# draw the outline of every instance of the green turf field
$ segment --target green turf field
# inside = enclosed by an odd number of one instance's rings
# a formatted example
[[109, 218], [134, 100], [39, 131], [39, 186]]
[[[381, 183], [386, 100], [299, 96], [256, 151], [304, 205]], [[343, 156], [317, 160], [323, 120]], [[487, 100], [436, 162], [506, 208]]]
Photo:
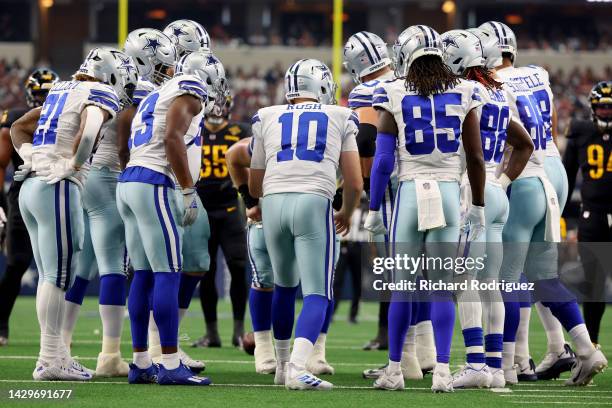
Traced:
[[[203, 327], [199, 303], [195, 301], [180, 330], [182, 346], [193, 356], [207, 361], [206, 374], [212, 378], [214, 385], [209, 387], [162, 387], [155, 385], [130, 386], [123, 378], [94, 380], [88, 383], [34, 383], [31, 375], [38, 350], [39, 335], [33, 297], [23, 297], [18, 300], [11, 321], [11, 337], [9, 346], [0, 348], [0, 407], [61, 405], [68, 407], [104, 407], [108, 408], [169, 406], [178, 407], [268, 407], [272, 406], [363, 407], [449, 407], [556, 406], [597, 406], [612, 405], [612, 374], [604, 373], [596, 377], [594, 385], [583, 388], [565, 388], [560, 381], [539, 382], [515, 386], [505, 392], [493, 392], [489, 390], [456, 391], [451, 394], [431, 394], [431, 376], [422, 381], [407, 382], [405, 392], [388, 392], [371, 389], [371, 381], [362, 379], [361, 372], [364, 368], [374, 367], [386, 361], [386, 352], [361, 351], [361, 347], [375, 332], [377, 308], [376, 304], [363, 304], [360, 315], [360, 324], [354, 325], [345, 322], [346, 302], [331, 327], [328, 342], [328, 359], [336, 369], [336, 375], [327, 378], [336, 386], [333, 391], [325, 393], [291, 392], [271, 384], [274, 377], [255, 374], [252, 357], [230, 346], [231, 321], [228, 303], [220, 302], [221, 331], [224, 347], [220, 349], [190, 349], [191, 340], [202, 334]], [[74, 335], [73, 354], [84, 364], [93, 369], [101, 340], [101, 326], [95, 298], [87, 298]], [[57, 400], [21, 400], [9, 399], [9, 389], [72, 389], [71, 399]], [[538, 361], [545, 350], [544, 333], [534, 311], [530, 341], [532, 354]], [[608, 312], [602, 325], [603, 350], [612, 350], [612, 313]], [[462, 360], [462, 339], [456, 335], [453, 346], [452, 364], [455, 370]], [[130, 358], [129, 325], [126, 321], [122, 350], [124, 357]]]

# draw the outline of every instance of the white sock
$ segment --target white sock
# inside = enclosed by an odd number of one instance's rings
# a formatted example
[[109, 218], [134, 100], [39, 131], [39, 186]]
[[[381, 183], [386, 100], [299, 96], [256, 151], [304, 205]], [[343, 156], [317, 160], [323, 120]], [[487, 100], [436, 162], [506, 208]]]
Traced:
[[585, 324], [578, 324], [569, 331], [571, 337], [576, 348], [576, 354], [581, 357], [588, 357], [596, 350], [592, 343], [587, 329]]
[[494, 334], [503, 333], [505, 316], [505, 309], [502, 297], [500, 291], [484, 291], [480, 293], [482, 301], [482, 312], [485, 329], [485, 334]]
[[285, 363], [289, 361], [290, 359], [291, 339], [283, 340], [275, 339], [274, 343], [275, 343], [276, 354], [277, 358], [277, 365], [280, 364], [281, 366]]
[[561, 353], [564, 349], [565, 341], [562, 325], [552, 313], [548, 307], [544, 306], [541, 302], [536, 302], [536, 309], [542, 324], [545, 330], [547, 339], [547, 352]]
[[512, 368], [514, 364], [515, 348], [515, 342], [503, 342], [502, 363], [502, 369], [508, 369]]
[[314, 346], [315, 345], [305, 338], [299, 337], [294, 340], [293, 349], [291, 354], [290, 361], [292, 363], [297, 367], [301, 369], [305, 367], [306, 362], [312, 353]]
[[99, 305], [99, 312], [101, 317], [103, 330], [102, 349], [103, 353], [115, 354], [120, 352], [120, 341], [124, 320], [125, 306], [119, 305]]
[[515, 360], [519, 361], [528, 360], [530, 355], [529, 350], [529, 345], [528, 340], [530, 319], [531, 313], [531, 307], [520, 307], [520, 320], [518, 328], [516, 337], [515, 356]]
[[63, 321], [65, 302], [64, 297], [65, 293], [55, 285], [48, 282], [44, 282], [38, 287], [36, 304], [37, 308], [37, 314], [40, 325], [41, 335], [41, 340], [39, 358], [45, 362], [51, 362], [56, 359], [64, 357], [66, 350], [61, 335], [61, 330]]
[[272, 331], [270, 330], [266, 330], [264, 331], [260, 331], [254, 332], [254, 338], [256, 346], [256, 347], [265, 346], [263, 347], [270, 345], [271, 347], [273, 343], [272, 338]]
[[162, 363], [164, 367], [168, 370], [173, 370], [179, 367], [180, 361], [178, 354], [178, 352], [174, 353], [162, 354]]
[[401, 364], [402, 363], [389, 360], [388, 364], [389, 372], [394, 373], [400, 371], [401, 371]]
[[422, 321], [416, 324], [416, 330], [415, 328], [416, 336], [416, 343], [422, 347], [435, 348], [433, 329], [431, 320], [425, 320], [427, 321]]
[[63, 343], [69, 348], [72, 342], [72, 337], [81, 306], [79, 304], [64, 300], [64, 314], [62, 326], [62, 335]]
[[152, 361], [148, 351], [145, 351], [141, 352], [133, 352], [133, 362], [137, 367], [141, 369], [145, 369], [151, 366], [152, 365]]
[[441, 363], [437, 362], [434, 370], [435, 372], [439, 372], [442, 371], [442, 372], [450, 374], [450, 367], [448, 363]]
[[312, 356], [314, 358], [316, 357], [317, 360], [321, 360], [326, 361], [326, 346], [325, 348], [326, 340], [326, 333], [320, 333], [314, 345]]
[[153, 314], [153, 310], [152, 312], [151, 310], [150, 315], [148, 331], [148, 339], [149, 349], [156, 347], [161, 347], [160, 338], [158, 328], [155, 322]]
[[406, 336], [402, 350], [403, 354], [411, 355], [416, 357], [416, 325], [411, 325], [408, 330]]

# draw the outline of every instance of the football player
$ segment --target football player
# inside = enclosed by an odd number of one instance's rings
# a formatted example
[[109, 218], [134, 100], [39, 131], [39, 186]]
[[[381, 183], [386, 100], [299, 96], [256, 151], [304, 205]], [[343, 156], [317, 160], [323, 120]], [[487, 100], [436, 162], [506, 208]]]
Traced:
[[[357, 138], [365, 189], [369, 195], [369, 176], [375, 149], [376, 125], [377, 114], [372, 105], [372, 95], [375, 88], [383, 81], [393, 79], [394, 75], [386, 44], [375, 34], [363, 31], [352, 35], [344, 46], [344, 66], [358, 85], [349, 94], [349, 107], [358, 114], [360, 122]], [[433, 368], [435, 352], [433, 348], [433, 333], [428, 314], [429, 303], [422, 303], [422, 307], [414, 315], [415, 324], [411, 325], [407, 336], [405, 348], [407, 352], [402, 354], [402, 370], [406, 379], [422, 379], [423, 376], [417, 355], [423, 359], [424, 371], [428, 371]], [[378, 332], [376, 338], [364, 346], [366, 350], [387, 348], [388, 315], [388, 301], [381, 301], [379, 309]], [[393, 202], [397, 189], [397, 174], [395, 170], [383, 198], [383, 220], [388, 230], [393, 209]], [[417, 354], [415, 346], [416, 330], [420, 324], [422, 331], [431, 334], [429, 347], [422, 347]], [[379, 248], [382, 256], [386, 256], [389, 234], [372, 236], [374, 242], [385, 243]], [[378, 369], [366, 369], [363, 374], [365, 378], [377, 378], [384, 371], [384, 366]], [[419, 304], [415, 303], [415, 310]]]
[[[557, 251], [554, 243], [560, 241], [560, 203], [554, 187], [549, 180], [544, 168], [547, 142], [546, 127], [540, 107], [551, 99], [545, 89], [548, 84], [548, 76], [545, 70], [532, 67], [514, 68], [514, 60], [517, 52], [515, 35], [504, 23], [488, 22], [479, 27], [497, 37], [502, 56], [502, 63], [495, 69], [510, 91], [510, 107], [514, 115], [519, 118], [532, 137], [534, 151], [525, 169], [512, 184], [509, 216], [503, 232], [503, 243], [516, 243], [503, 248], [510, 248], [511, 256], [503, 256], [501, 277], [509, 282], [518, 282], [523, 269], [528, 280], [534, 283], [536, 300], [548, 307], [572, 338], [579, 358], [566, 385], [587, 385], [593, 377], [607, 367], [607, 361], [602, 352], [594, 347], [573, 294], [566, 289], [559, 280], [556, 268]], [[518, 350], [527, 362], [515, 368], [515, 344], [521, 318], [519, 293], [515, 292], [504, 293], [505, 311], [503, 366], [507, 383], [513, 384], [518, 381], [518, 371], [537, 380], [534, 364], [529, 362], [528, 350]], [[522, 313], [525, 318], [528, 313]]]
[[[0, 346], [8, 345], [9, 329], [9, 318], [15, 301], [20, 291], [22, 277], [31, 263], [33, 258], [31, 245], [28, 234], [19, 209], [18, 200], [19, 193], [23, 181], [13, 181], [7, 194], [5, 227], [6, 241], [6, 268], [0, 283]], [[50, 69], [40, 67], [29, 75], [25, 83], [25, 90], [26, 102], [29, 109], [13, 109], [4, 111], [0, 120], [0, 180], [4, 181], [4, 171], [10, 162], [15, 170], [24, 162], [14, 149], [10, 137], [10, 128], [14, 122], [32, 108], [42, 106], [49, 90], [59, 79], [58, 75]]]
[[75, 264], [81, 250], [84, 237], [83, 207], [81, 203], [82, 175], [80, 170], [90, 157], [101, 129], [120, 110], [120, 101], [117, 92], [123, 90], [122, 72], [119, 63], [100, 58], [93, 69], [85, 71], [78, 70], [71, 81], [59, 82], [52, 87], [42, 107], [31, 110], [12, 126], [11, 135], [13, 143], [24, 162], [15, 174], [15, 180], [25, 179], [19, 195], [19, 203], [23, 218], [29, 233], [40, 279], [37, 292], [37, 313], [41, 329], [41, 340], [40, 353], [33, 375], [35, 380], [90, 380], [93, 372], [84, 368], [70, 357], [68, 345], [64, 344], [61, 334], [65, 306], [64, 293], [71, 285], [75, 272]]
[[[373, 233], [386, 233], [379, 206], [394, 166], [396, 153], [399, 157], [399, 187], [390, 231], [393, 251], [401, 250], [400, 245], [407, 243], [417, 247], [426, 242], [441, 243], [431, 249], [441, 255], [445, 253], [444, 243], [457, 243], [459, 236], [460, 219], [459, 182], [463, 173], [460, 146], [464, 149], [472, 194], [472, 207], [461, 223], [472, 226], [471, 240], [476, 240], [484, 227], [484, 196], [485, 174], [476, 108], [480, 106], [479, 88], [471, 82], [459, 79], [442, 61], [442, 45], [439, 34], [426, 25], [409, 26], [402, 43], [394, 45], [397, 79], [383, 82], [373, 93], [373, 106], [380, 111], [377, 124], [376, 151], [371, 177], [371, 193], [370, 210], [364, 226]], [[393, 291], [389, 313], [389, 363], [383, 374], [374, 383], [374, 388], [395, 390], [404, 389], [404, 378], [399, 367], [404, 340], [411, 321], [411, 296], [410, 292]], [[450, 291], [435, 291], [432, 295], [432, 321], [435, 332], [437, 360], [433, 376], [432, 391], [444, 392], [453, 390], [449, 366], [450, 342], [453, 333], [454, 307]], [[398, 270], [393, 278], [395, 282], [413, 279], [414, 275], [401, 276], [403, 271]], [[442, 271], [428, 270], [430, 280], [439, 278]], [[424, 206], [428, 208], [432, 217], [423, 217]], [[429, 196], [428, 205], [423, 205], [423, 195]], [[432, 113], [435, 112], [437, 127], [432, 122]]]
[[[581, 213], [578, 226], [578, 242], [608, 242], [612, 240], [612, 215], [612, 197], [610, 196], [612, 180], [611, 156], [612, 152], [612, 81], [603, 81], [596, 84], [592, 89], [589, 96], [592, 113], [592, 120], [575, 120], [571, 122], [567, 134], [568, 141], [563, 160], [569, 179], [569, 192], [573, 191], [578, 170], [580, 169], [583, 179], [581, 187]], [[589, 301], [583, 302], [585, 322], [592, 341], [597, 344], [599, 340], [600, 321], [605, 310], [602, 293], [607, 273], [588, 251], [581, 247], [581, 258], [586, 276], [585, 281], [589, 283]], [[538, 367], [538, 376], [541, 376], [540, 368], [549, 357], [548, 353], [544, 360]]]
[[[103, 327], [102, 350], [97, 359], [96, 377], [128, 376], [128, 365], [121, 359], [120, 342], [125, 310], [127, 275], [127, 260], [125, 247], [124, 230], [117, 208], [115, 191], [119, 168], [116, 138], [117, 120], [113, 118], [101, 129], [99, 142], [91, 159], [82, 167], [83, 181], [82, 199], [84, 210], [84, 238], [83, 247], [76, 261], [77, 265], [74, 282], [65, 295], [66, 302], [62, 332], [64, 344], [71, 346], [73, 332], [89, 281], [94, 278], [96, 270], [93, 263], [97, 263], [100, 279], [99, 309]], [[96, 48], [91, 51], [79, 69], [78, 74], [94, 76], [98, 71], [110, 76], [105, 80], [110, 83], [117, 82], [116, 91], [122, 108], [131, 104], [131, 100], [137, 81], [137, 71], [131, 58], [118, 50], [107, 48]], [[106, 65], [117, 66], [121, 77], [111, 77], [116, 73]]]
[[[275, 383], [285, 385], [288, 389], [307, 390], [330, 390], [332, 385], [307, 371], [306, 365], [329, 312], [333, 279], [335, 233], [345, 233], [349, 227], [352, 213], [358, 204], [363, 187], [355, 136], [358, 129], [358, 116], [346, 108], [333, 106], [335, 87], [330, 70], [320, 61], [307, 59], [297, 61], [287, 71], [285, 81], [287, 105], [279, 105], [260, 109], [253, 117], [253, 152], [249, 177], [249, 191], [253, 197], [263, 197], [261, 205], [264, 234], [274, 273], [274, 284], [272, 315], [277, 359]], [[304, 297], [303, 308], [297, 321], [293, 350], [289, 356], [290, 342], [297, 289], [301, 282]], [[336, 172], [339, 166], [344, 180], [343, 207], [333, 215], [332, 202], [336, 188]]]
[[[522, 172], [533, 150], [531, 139], [520, 123], [512, 117], [508, 104], [508, 98], [502, 84], [496, 80], [494, 66], [499, 64], [501, 57], [496, 38], [481, 30], [475, 28], [476, 32], [453, 30], [443, 34], [444, 60], [454, 73], [482, 85], [479, 96], [484, 104], [479, 108], [481, 140], [487, 175], [487, 182], [485, 186], [485, 220], [486, 230], [482, 237], [483, 247], [471, 246], [470, 255], [473, 258], [486, 252], [486, 267], [469, 278], [485, 282], [494, 282], [498, 280], [503, 253], [501, 248], [503, 227], [508, 215], [507, 185]], [[500, 292], [496, 290], [476, 292], [472, 290], [463, 290], [456, 293], [461, 326], [466, 348], [466, 365], [453, 377], [453, 388], [487, 387], [502, 388], [506, 385], [502, 367], [502, 359], [504, 310]], [[505, 143], [513, 148], [508, 164], [499, 177], [495, 174], [503, 156]], [[483, 337], [483, 316], [486, 323], [487, 334]], [[466, 205], [469, 210], [470, 203], [467, 199]], [[467, 183], [461, 189], [468, 188]]]
[[[137, 108], [150, 92], [159, 88], [162, 82], [173, 74], [176, 55], [170, 39], [160, 31], [151, 29], [139, 29], [130, 33], [126, 39], [125, 50], [137, 63], [140, 77], [135, 92], [133, 106], [122, 113], [119, 118], [118, 137], [120, 161], [125, 162], [129, 157], [128, 142], [131, 124]], [[208, 267], [210, 260], [206, 245], [209, 235], [208, 218], [203, 207], [198, 206], [199, 215], [195, 224], [184, 228], [185, 239], [182, 247], [184, 258], [183, 266], [179, 286], [179, 323], [185, 315], [195, 287]], [[151, 311], [149, 325], [149, 352], [155, 364], [160, 362], [162, 356], [159, 332]], [[193, 176], [199, 170], [201, 138], [194, 138], [192, 143], [187, 150], [191, 172]], [[181, 361], [196, 373], [204, 370], [205, 365], [202, 361], [193, 359], [179, 347], [178, 352]], [[202, 74], [210, 71], [215, 73], [219, 71], [215, 64], [210, 64]], [[190, 53], [184, 50], [184, 56]]]
[[[132, 331], [134, 362], [130, 365], [129, 382], [133, 384], [156, 382], [161, 385], [209, 385], [210, 379], [196, 376], [181, 360], [178, 352], [179, 292], [183, 259], [182, 250], [183, 228], [195, 223], [200, 214], [194, 183], [197, 175], [190, 168], [187, 149], [199, 136], [199, 127], [204, 114], [210, 109], [203, 72], [206, 56], [201, 53], [192, 53], [179, 61], [174, 78], [160, 81], [160, 88], [148, 94], [140, 104], [132, 125], [132, 132], [128, 142], [130, 157], [127, 167], [120, 175], [117, 193], [119, 211], [125, 224], [128, 251], [135, 270], [128, 301]], [[147, 336], [150, 304], [159, 332], [162, 355], [159, 367], [153, 363], [147, 349]], [[166, 51], [175, 59], [175, 47], [168, 41]]]
[[[275, 372], [277, 363], [274, 352], [274, 347], [272, 339], [272, 307], [274, 284], [273, 272], [269, 254], [266, 246], [261, 218], [260, 200], [251, 196], [248, 189], [248, 170], [250, 166], [252, 151], [251, 143], [253, 139], [249, 137], [233, 145], [226, 154], [228, 169], [234, 184], [238, 186], [246, 208], [248, 220], [247, 235], [248, 255], [252, 273], [252, 283], [249, 295], [249, 309], [253, 326], [255, 345], [254, 351], [256, 371], [261, 374], [270, 374]], [[333, 311], [333, 302], [330, 302], [321, 331], [315, 343], [312, 354], [306, 363], [306, 370], [316, 375], [327, 374], [334, 374], [335, 370], [326, 360], [325, 351], [326, 338]], [[334, 209], [339, 210], [338, 200], [334, 199], [333, 203]], [[339, 256], [335, 255], [335, 263]]]

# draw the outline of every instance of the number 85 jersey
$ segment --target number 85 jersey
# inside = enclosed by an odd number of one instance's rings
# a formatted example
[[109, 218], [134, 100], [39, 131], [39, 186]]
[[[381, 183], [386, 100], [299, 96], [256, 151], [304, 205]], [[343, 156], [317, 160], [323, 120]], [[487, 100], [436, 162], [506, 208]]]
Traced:
[[395, 79], [383, 82], [374, 92], [372, 106], [379, 109], [384, 109], [394, 116], [398, 129], [399, 181], [413, 180], [419, 178], [460, 182], [464, 166], [463, 152], [461, 140], [462, 123], [471, 110], [482, 105], [479, 83], [461, 79], [456, 86], [441, 93], [427, 96], [418, 95], [414, 90], [405, 88], [405, 79]]
[[130, 151], [130, 159], [127, 167], [144, 167], [165, 175], [174, 180], [174, 175], [166, 156], [164, 141], [167, 127], [166, 116], [173, 101], [181, 95], [192, 95], [201, 101], [202, 107], [199, 113], [193, 117], [187, 132], [184, 137], [186, 146], [195, 142], [199, 145], [200, 124], [205, 113], [205, 105], [208, 99], [205, 84], [197, 77], [190, 75], [179, 75], [169, 80], [160, 88], [149, 93], [140, 103], [136, 114], [132, 122], [130, 138], [128, 144]]
[[341, 151], [358, 151], [355, 137], [358, 131], [358, 116], [348, 108], [311, 102], [290, 105], [279, 105], [260, 109], [252, 120], [252, 148], [251, 169], [266, 169], [263, 184], [263, 195], [291, 192], [318, 194], [332, 200], [336, 190], [336, 177]]

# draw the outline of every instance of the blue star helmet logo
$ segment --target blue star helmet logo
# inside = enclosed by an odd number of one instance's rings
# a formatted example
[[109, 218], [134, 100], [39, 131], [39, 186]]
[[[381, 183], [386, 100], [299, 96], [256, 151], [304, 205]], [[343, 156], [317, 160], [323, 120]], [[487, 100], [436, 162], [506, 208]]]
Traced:
[[175, 26], [173, 29], [173, 35], [177, 37], [179, 37], [182, 35], [187, 35], [187, 32], [183, 31], [180, 26]]
[[143, 50], [149, 49], [151, 50], [153, 54], [155, 54], [157, 50], [157, 48], [161, 46], [161, 44], [158, 40], [157, 38], [146, 38], [147, 42], [147, 43], [143, 48]]
[[120, 68], [125, 70], [128, 75], [133, 71], [136, 72], [135, 68], [128, 57], [124, 57], [123, 55], [116, 53], [115, 56], [121, 61], [121, 65]]
[[442, 41], [445, 49], [451, 46], [453, 46], [457, 48], [459, 48], [458, 44], [456, 42], [454, 37], [453, 37], [447, 36], [449, 37], [445, 37]]
[[318, 66], [316, 67], [322, 71], [323, 71], [322, 78], [323, 79], [325, 79], [330, 77], [330, 73], [326, 66], [322, 65], [320, 66]]
[[219, 61], [214, 55], [210, 54], [210, 56], [209, 54], [206, 61], [206, 65], [214, 65], [218, 63]]

